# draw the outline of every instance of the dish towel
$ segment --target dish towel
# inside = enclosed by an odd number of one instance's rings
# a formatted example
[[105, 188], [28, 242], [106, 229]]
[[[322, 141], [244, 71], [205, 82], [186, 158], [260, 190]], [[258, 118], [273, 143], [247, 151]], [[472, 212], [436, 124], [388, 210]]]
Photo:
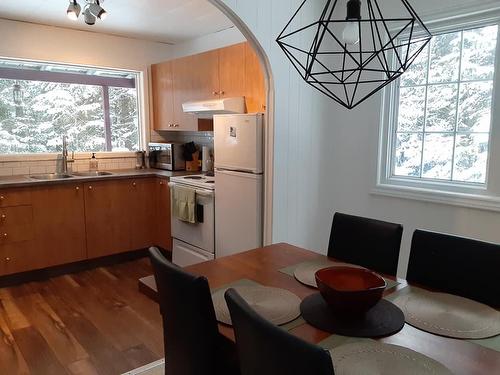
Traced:
[[180, 220], [191, 223], [196, 223], [196, 194], [195, 189], [180, 186], [176, 185], [173, 189], [173, 215]]

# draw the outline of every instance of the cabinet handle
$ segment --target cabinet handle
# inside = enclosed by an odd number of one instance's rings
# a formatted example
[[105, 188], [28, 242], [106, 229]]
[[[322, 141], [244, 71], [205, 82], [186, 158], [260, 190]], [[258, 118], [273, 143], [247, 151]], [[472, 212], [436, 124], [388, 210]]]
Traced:
[[6, 257], [5, 260], [6, 262], [10, 262], [11, 260], [11, 258], [10, 257]]
[[4, 233], [3, 236], [4, 239], [8, 237], [8, 234], [6, 233]]
[[179, 124], [174, 124], [174, 127], [179, 127]]
[[3, 213], [0, 217], [3, 221], [4, 220], [6, 219], [6, 215], [4, 214]]
[[135, 188], [136, 186], [136, 182], [133, 182], [132, 186], [133, 185]]
[[220, 95], [225, 95], [225, 93], [226, 92], [222, 91], [221, 90]]
[[88, 189], [91, 190], [94, 188], [91, 186], [89, 186]]
[[2, 195], [0, 197], [1, 202], [2, 201], [6, 198]]
[[81, 188], [77, 186], [75, 189], [77, 191], [81, 190], [79, 189]]
[[215, 91], [213, 91], [213, 94], [214, 96], [219, 95], [219, 92]]
[[162, 185], [163, 185], [163, 181], [160, 181], [159, 184]]
[[173, 124], [169, 124], [168, 127], [173, 127], [174, 125]]

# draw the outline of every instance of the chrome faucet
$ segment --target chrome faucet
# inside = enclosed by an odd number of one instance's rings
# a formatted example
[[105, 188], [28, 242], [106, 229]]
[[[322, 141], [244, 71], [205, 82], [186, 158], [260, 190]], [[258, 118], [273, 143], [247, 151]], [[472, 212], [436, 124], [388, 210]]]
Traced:
[[67, 140], [67, 139], [66, 135], [63, 135], [63, 141], [62, 160], [62, 173], [64, 174], [68, 174], [68, 163], [73, 163], [74, 161], [74, 151], [72, 158], [68, 159]]

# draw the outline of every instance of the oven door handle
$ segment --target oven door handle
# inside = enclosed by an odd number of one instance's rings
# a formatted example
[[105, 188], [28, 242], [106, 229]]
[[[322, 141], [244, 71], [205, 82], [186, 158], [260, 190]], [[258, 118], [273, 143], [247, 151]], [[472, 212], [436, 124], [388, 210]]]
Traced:
[[[200, 196], [201, 197], [210, 197], [210, 198], [214, 196], [214, 192], [212, 191], [207, 190], [195, 189], [196, 195]], [[173, 188], [176, 184], [172, 182], [169, 182], [168, 185], [169, 187]]]

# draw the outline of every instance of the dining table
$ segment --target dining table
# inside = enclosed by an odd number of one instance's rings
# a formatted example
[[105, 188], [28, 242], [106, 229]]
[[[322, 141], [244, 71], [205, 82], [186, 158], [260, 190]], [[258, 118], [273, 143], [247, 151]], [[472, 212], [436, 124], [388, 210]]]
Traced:
[[[317, 293], [316, 289], [298, 282], [295, 278], [280, 271], [282, 269], [303, 262], [321, 260], [335, 260], [315, 252], [285, 243], [277, 243], [271, 245], [189, 266], [185, 268], [188, 272], [204, 276], [208, 279], [211, 289], [216, 289], [243, 279], [249, 279], [265, 286], [280, 288], [293, 292], [302, 300], [312, 294]], [[449, 368], [453, 373], [467, 375], [480, 374], [487, 375], [500, 374], [500, 353], [494, 350], [469, 341], [449, 338], [425, 332], [405, 323], [403, 329], [391, 336], [375, 339], [379, 342], [393, 344], [408, 348], [434, 359]], [[290, 330], [290, 333], [312, 343], [320, 343], [332, 334], [321, 330], [305, 322]], [[150, 275], [139, 280], [139, 290], [156, 300], [156, 287], [154, 276]], [[381, 274], [384, 278], [397, 281], [397, 285], [384, 291], [385, 296], [395, 293], [408, 285], [405, 280], [388, 275]], [[219, 324], [220, 333], [234, 341], [234, 331], [229, 325]]]

